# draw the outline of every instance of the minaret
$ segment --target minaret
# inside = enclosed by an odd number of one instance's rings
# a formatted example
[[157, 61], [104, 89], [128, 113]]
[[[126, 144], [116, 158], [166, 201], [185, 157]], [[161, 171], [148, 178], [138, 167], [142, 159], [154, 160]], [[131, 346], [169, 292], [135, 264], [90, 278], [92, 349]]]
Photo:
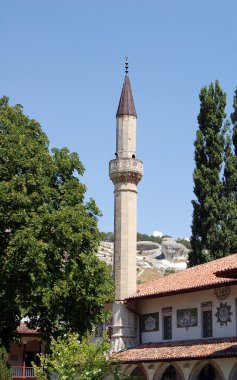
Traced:
[[113, 341], [114, 351], [118, 351], [126, 347], [136, 344], [135, 315], [125, 307], [124, 300], [136, 292], [136, 277], [137, 273], [136, 264], [137, 219], [137, 185], [142, 177], [143, 171], [143, 165], [141, 161], [136, 159], [136, 122], [137, 116], [133, 99], [128, 73], [128, 63], [126, 57], [125, 72], [125, 77], [116, 117], [117, 121], [116, 134], [116, 159], [111, 160], [109, 166], [109, 175], [114, 184], [114, 269], [115, 291], [115, 302], [113, 308]]

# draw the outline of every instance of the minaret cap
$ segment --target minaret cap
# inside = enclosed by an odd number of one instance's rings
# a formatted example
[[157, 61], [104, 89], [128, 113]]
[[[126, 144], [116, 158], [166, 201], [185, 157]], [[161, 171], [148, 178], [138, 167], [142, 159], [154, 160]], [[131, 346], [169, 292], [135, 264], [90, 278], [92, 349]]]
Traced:
[[120, 99], [116, 115], [117, 118], [121, 116], [130, 115], [136, 117], [137, 117], [136, 111], [133, 98], [130, 82], [128, 75], [128, 59], [126, 56], [125, 63], [125, 77], [122, 90]]

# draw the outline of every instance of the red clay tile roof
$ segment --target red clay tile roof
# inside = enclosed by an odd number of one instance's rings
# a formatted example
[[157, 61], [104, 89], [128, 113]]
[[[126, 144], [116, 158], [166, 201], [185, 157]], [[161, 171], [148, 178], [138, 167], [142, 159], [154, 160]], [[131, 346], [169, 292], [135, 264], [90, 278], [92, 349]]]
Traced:
[[38, 335], [38, 333], [36, 329], [29, 329], [25, 323], [23, 322], [21, 322], [17, 329], [17, 332], [22, 335]]
[[233, 284], [237, 284], [237, 280], [236, 276], [221, 277], [221, 273], [226, 271], [233, 272], [237, 267], [237, 253], [223, 258], [190, 268], [184, 271], [167, 276], [139, 285], [137, 293], [127, 299], [150, 298], [157, 296], [163, 296], [199, 290]]
[[216, 273], [215, 272], [216, 276], [225, 277], [235, 277], [236, 279], [237, 275], [237, 266], [231, 266], [233, 267], [224, 268], [220, 270], [219, 269]]
[[183, 341], [179, 341], [167, 343], [168, 342], [145, 344], [113, 354], [113, 359], [117, 362], [125, 363], [138, 362], [166, 361], [183, 360], [189, 360], [201, 358], [214, 358], [237, 357], [237, 337], [231, 337], [233, 338], [210, 339]]

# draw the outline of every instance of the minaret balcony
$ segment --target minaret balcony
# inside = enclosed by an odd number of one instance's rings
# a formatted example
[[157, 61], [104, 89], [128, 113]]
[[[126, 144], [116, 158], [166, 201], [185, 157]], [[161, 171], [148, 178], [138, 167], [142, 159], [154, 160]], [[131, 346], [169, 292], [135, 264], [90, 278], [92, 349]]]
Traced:
[[129, 182], [137, 184], [141, 179], [143, 175], [143, 162], [134, 158], [118, 158], [110, 161], [109, 166], [109, 175], [111, 180], [115, 183]]

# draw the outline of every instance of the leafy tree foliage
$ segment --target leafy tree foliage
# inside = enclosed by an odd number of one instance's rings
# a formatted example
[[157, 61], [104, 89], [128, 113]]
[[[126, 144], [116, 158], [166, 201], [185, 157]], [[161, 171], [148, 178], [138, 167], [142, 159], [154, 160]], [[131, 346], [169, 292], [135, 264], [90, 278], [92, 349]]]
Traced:
[[67, 148], [49, 150], [47, 137], [37, 121], [28, 118], [20, 105], [10, 106], [7, 98], [3, 97], [0, 101], [0, 272], [1, 279], [0, 288], [0, 337], [2, 344], [7, 345], [22, 317], [28, 316], [30, 327], [38, 327], [45, 340], [49, 341], [51, 335], [56, 336], [69, 330], [83, 333], [103, 317], [104, 304], [112, 298], [113, 286], [110, 274], [104, 263], [98, 260], [94, 254], [98, 247], [100, 236], [97, 226], [97, 220], [100, 213], [94, 201], [84, 202], [86, 186], [79, 180], [78, 175], [83, 175], [84, 168], [77, 154], [69, 152]]
[[7, 352], [6, 351], [4, 347], [0, 346], [0, 379], [5, 380], [12, 380], [12, 378], [10, 370], [7, 362], [8, 358]]
[[233, 111], [231, 115], [231, 120], [233, 127], [233, 138], [234, 152], [237, 157], [237, 88], [236, 88], [233, 100]]
[[[162, 238], [158, 236], [149, 235], [144, 233], [139, 233], [138, 231], [137, 236], [137, 241], [150, 241], [155, 242], [160, 244], [163, 238], [167, 238], [171, 236], [168, 235], [163, 235]], [[112, 232], [101, 232], [101, 240], [104, 241], [110, 242], [114, 242], [114, 233]], [[183, 239], [178, 239], [181, 240]]]
[[176, 242], [181, 244], [185, 246], [187, 249], [191, 249], [191, 245], [189, 240], [182, 238], [178, 238], [176, 241]]
[[[195, 159], [196, 165], [193, 176], [194, 180], [194, 192], [197, 199], [192, 201], [193, 207], [192, 235], [191, 240], [192, 251], [189, 256], [189, 266], [195, 265], [228, 255], [237, 249], [237, 216], [236, 193], [236, 167], [236, 156], [233, 152], [231, 138], [229, 132], [229, 123], [226, 119], [225, 109], [226, 103], [226, 95], [221, 88], [217, 80], [215, 83], [201, 89], [200, 98], [200, 112], [198, 118], [199, 128], [196, 135], [195, 146]], [[236, 123], [236, 109], [232, 115], [232, 122]], [[237, 141], [235, 128], [232, 141]]]
[[201, 89], [200, 98], [200, 112], [198, 118], [199, 128], [196, 135], [195, 148], [195, 159], [196, 165], [193, 176], [194, 180], [194, 190], [197, 200], [192, 201], [193, 207], [193, 218], [191, 243], [193, 251], [189, 258], [189, 265], [195, 265], [209, 260], [221, 254], [219, 251], [220, 223], [221, 198], [220, 197], [222, 186], [220, 176], [225, 144], [225, 131], [223, 127], [223, 123], [225, 118], [226, 95], [222, 90], [218, 82], [212, 84], [207, 88], [205, 87]]
[[103, 241], [110, 242], [114, 242], [114, 233], [112, 232], [101, 232], [101, 240]]
[[50, 354], [40, 354], [40, 365], [38, 366], [34, 365], [36, 377], [40, 380], [50, 379], [52, 373], [57, 374], [57, 378], [61, 380], [75, 380], [79, 378], [81, 380], [102, 380], [108, 372], [113, 373], [115, 380], [123, 379], [123, 380], [131, 378], [129, 377], [122, 377], [119, 366], [114, 363], [110, 356], [110, 350], [111, 346], [108, 337], [107, 332], [103, 335], [95, 340], [89, 333], [85, 334], [80, 341], [79, 336], [76, 333], [72, 334], [68, 334], [56, 340], [52, 339], [50, 350]]
[[155, 242], [160, 244], [162, 239], [161, 237], [157, 236], [155, 238], [155, 236], [142, 233], [139, 233], [138, 231], [137, 236], [137, 241], [150, 241]]
[[223, 255], [226, 255], [237, 251], [237, 195], [236, 191], [237, 177], [237, 157], [233, 150], [231, 136], [228, 134], [226, 138], [226, 143], [224, 155], [224, 165], [223, 186], [223, 190], [221, 195], [222, 205], [221, 213], [222, 217], [222, 222], [223, 230], [221, 238], [220, 247], [222, 249]]
[[[234, 195], [237, 202], [237, 87], [233, 98], [233, 111], [230, 116], [233, 128], [232, 134], [232, 138], [233, 150], [229, 149], [227, 152], [227, 159], [228, 159], [226, 167], [227, 169], [227, 173], [225, 173], [225, 178], [226, 184], [228, 187], [229, 193], [233, 195], [234, 192]], [[231, 137], [230, 135], [228, 142], [229, 140], [229, 145], [231, 145]]]
[[80, 373], [80, 380], [98, 380], [102, 379], [109, 368], [110, 364], [108, 356], [110, 345], [108, 338], [104, 337], [94, 342], [91, 341], [91, 336], [88, 334], [83, 337], [81, 341], [79, 341], [79, 335], [75, 334], [69, 334], [56, 340], [53, 339], [51, 343], [51, 353], [46, 355], [42, 354], [40, 357], [40, 367], [35, 366], [36, 376], [41, 380], [50, 379], [50, 375], [53, 373], [57, 374], [59, 379], [67, 380], [76, 379]]

